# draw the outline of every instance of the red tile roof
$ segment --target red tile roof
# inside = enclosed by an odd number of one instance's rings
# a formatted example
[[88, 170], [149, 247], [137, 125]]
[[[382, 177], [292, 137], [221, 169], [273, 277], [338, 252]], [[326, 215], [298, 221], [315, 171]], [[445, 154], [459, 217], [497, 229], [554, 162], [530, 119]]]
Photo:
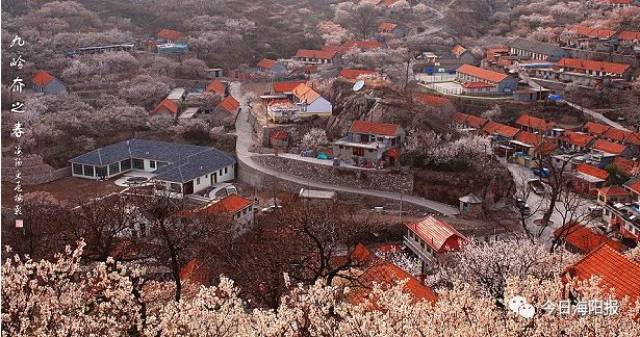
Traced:
[[180, 271], [180, 281], [189, 281], [200, 284], [205, 284], [209, 281], [211, 277], [211, 273], [209, 269], [200, 261], [196, 259], [192, 259], [192, 260], [182, 267]]
[[398, 283], [407, 280], [402, 290], [412, 296], [412, 302], [427, 301], [434, 303], [438, 300], [437, 294], [430, 288], [424, 285], [414, 277], [396, 265], [390, 262], [382, 261], [367, 268], [358, 278], [359, 285], [351, 289], [347, 296], [348, 301], [355, 305], [362, 304], [368, 299], [372, 301], [371, 309], [378, 309], [375, 298], [369, 299], [368, 297], [374, 284], [379, 284], [384, 289], [389, 289]]
[[617, 155], [623, 152], [625, 148], [625, 146], [620, 144], [614, 143], [606, 140], [600, 139], [598, 139], [593, 143], [592, 148], [606, 153], [613, 154]]
[[328, 60], [332, 59], [336, 56], [336, 52], [321, 50], [315, 50], [299, 49], [296, 54], [295, 57], [302, 58], [307, 58], [324, 59]]
[[488, 119], [480, 117], [473, 115], [469, 115], [469, 116], [466, 121], [466, 124], [471, 127], [477, 129], [481, 129], [488, 121]]
[[170, 29], [161, 29], [157, 34], [158, 37], [166, 40], [175, 41], [179, 40], [183, 35], [183, 33]]
[[235, 113], [237, 112], [239, 107], [240, 107], [240, 103], [234, 98], [231, 96], [226, 96], [218, 106], [218, 108], [221, 108], [230, 113]]
[[586, 147], [590, 144], [594, 137], [586, 133], [577, 132], [571, 131], [565, 131], [563, 135], [559, 138], [565, 142], [577, 146], [582, 147]]
[[400, 126], [396, 124], [385, 123], [381, 123], [359, 120], [354, 120], [351, 126], [350, 132], [355, 133], [369, 134], [387, 136], [393, 137], [397, 135], [399, 131]]
[[379, 25], [379, 31], [384, 33], [388, 33], [393, 31], [398, 25], [393, 23], [387, 22], [381, 22]]
[[232, 194], [224, 198], [217, 202], [212, 203], [201, 209], [201, 211], [207, 214], [234, 214], [254, 204], [252, 201], [236, 194]]
[[567, 58], [562, 58], [557, 64], [561, 67], [571, 69], [585, 70], [594, 71], [617, 74], [623, 74], [632, 67], [628, 64], [616, 63], [599, 61], [579, 59]]
[[635, 178], [625, 183], [624, 186], [628, 189], [638, 194], [640, 194], [640, 178]]
[[508, 75], [481, 68], [468, 64], [464, 64], [457, 69], [457, 73], [458, 72], [465, 74], [494, 83], [498, 83], [506, 79]]
[[569, 29], [570, 32], [584, 36], [594, 38], [609, 38], [615, 34], [614, 30], [603, 28], [592, 28], [581, 25], [576, 25]]
[[279, 93], [292, 92], [294, 88], [298, 86], [298, 85], [307, 82], [305, 81], [287, 81], [283, 82], [277, 82], [273, 83], [273, 90], [275, 93]]
[[523, 114], [516, 120], [515, 124], [532, 128], [543, 131], [544, 132], [549, 130], [554, 127], [554, 122], [547, 122], [543, 119], [526, 114]]
[[515, 140], [532, 146], [536, 146], [540, 144], [543, 140], [543, 136], [534, 134], [526, 131], [521, 131], [516, 135]]
[[407, 228], [419, 237], [436, 252], [443, 252], [459, 250], [462, 245], [467, 239], [450, 225], [446, 222], [431, 216], [429, 216], [418, 223], [407, 225]]
[[603, 135], [604, 137], [609, 139], [615, 142], [623, 142], [628, 136], [628, 134], [633, 134], [633, 133], [619, 129], [612, 127], [611, 126]]
[[263, 58], [258, 62], [257, 67], [264, 69], [271, 69], [275, 64], [276, 66], [277, 62], [278, 61], [270, 59], [266, 58]]
[[376, 71], [364, 69], [343, 69], [342, 71], [341, 69], [339, 76], [349, 79], [357, 79], [359, 76], [364, 75], [376, 75], [377, 73]]
[[45, 86], [51, 82], [54, 78], [52, 75], [45, 71], [37, 71], [32, 77], [32, 81], [35, 86], [41, 87]]
[[504, 137], [511, 138], [515, 137], [520, 130], [516, 128], [503, 124], [492, 121], [489, 121], [483, 128], [483, 132], [490, 134], [496, 134], [500, 135]]
[[618, 156], [614, 158], [613, 164], [617, 169], [621, 171], [628, 176], [634, 176], [640, 174], [640, 162], [636, 160], [625, 158], [621, 156]]
[[619, 39], [624, 40], [631, 41], [636, 40], [640, 40], [640, 31], [621, 31], [618, 35]]
[[584, 126], [585, 131], [591, 134], [596, 135], [601, 135], [605, 133], [610, 127], [610, 126], [602, 124], [591, 122], [587, 122]]
[[565, 273], [580, 280], [586, 280], [590, 279], [594, 276], [600, 277], [600, 286], [607, 288], [615, 288], [615, 294], [618, 300], [628, 296], [633, 302], [640, 297], [640, 265], [626, 257], [607, 244], [602, 244], [572, 266], [566, 269]]
[[452, 48], [451, 53], [458, 57], [462, 55], [463, 53], [467, 51], [467, 49], [461, 45], [457, 44], [459, 45], [456, 45]]
[[606, 243], [616, 250], [621, 252], [625, 246], [621, 242], [612, 240], [605, 235], [594, 231], [593, 229], [580, 224], [570, 224], [564, 228], [560, 227], [554, 231], [555, 238], [562, 237], [566, 243], [583, 254], [586, 254], [599, 247], [601, 244]]
[[630, 194], [627, 190], [620, 186], [606, 186], [608, 187], [599, 188], [597, 193], [608, 197], [620, 197], [627, 196]]
[[168, 110], [169, 112], [173, 114], [174, 118], [178, 114], [179, 108], [178, 104], [171, 100], [165, 99], [157, 105], [151, 114], [155, 114], [159, 112], [164, 109]]
[[581, 163], [576, 166], [576, 171], [583, 174], [603, 180], [607, 180], [609, 175], [607, 171], [591, 165], [583, 163]]
[[224, 83], [219, 80], [212, 80], [207, 86], [205, 90], [207, 92], [213, 92], [219, 95], [224, 96], [226, 87]]
[[433, 95], [424, 93], [415, 93], [414, 98], [416, 102], [423, 104], [433, 106], [442, 106], [447, 104], [451, 102], [446, 98], [442, 96]]

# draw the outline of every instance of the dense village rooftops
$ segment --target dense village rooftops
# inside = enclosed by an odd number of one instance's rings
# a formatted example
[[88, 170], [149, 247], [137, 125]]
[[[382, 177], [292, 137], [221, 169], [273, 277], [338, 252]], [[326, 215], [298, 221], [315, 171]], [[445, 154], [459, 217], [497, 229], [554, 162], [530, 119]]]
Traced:
[[621, 242], [612, 240], [605, 235], [581, 224], [570, 224], [567, 229], [560, 227], [554, 231], [554, 235], [556, 238], [563, 237], [566, 243], [583, 254], [587, 254], [604, 243], [608, 244], [617, 251], [623, 251], [624, 246]]
[[158, 37], [164, 39], [168, 40], [173, 41], [179, 40], [183, 35], [183, 33], [170, 29], [161, 29], [157, 34]]
[[401, 130], [400, 126], [396, 124], [369, 122], [371, 121], [354, 120], [349, 131], [353, 133], [368, 134], [379, 135], [383, 136], [394, 137], [398, 135]]
[[336, 51], [316, 50], [299, 49], [295, 55], [295, 57], [299, 58], [303, 58], [322, 59], [329, 60], [333, 59], [336, 55]]
[[547, 122], [543, 119], [532, 116], [527, 114], [523, 114], [516, 120], [515, 124], [543, 131], [548, 131], [554, 127], [554, 123], [550, 122]]
[[554, 44], [540, 42], [538, 41], [518, 38], [509, 43], [509, 47], [522, 50], [530, 51], [538, 54], [547, 55], [552, 55], [557, 52], [562, 50], [560, 47]]
[[628, 64], [617, 63], [598, 61], [581, 59], [567, 58], [563, 58], [556, 64], [563, 68], [575, 69], [617, 74], [621, 75], [628, 71], [632, 67]]
[[620, 300], [627, 295], [634, 302], [640, 295], [640, 264], [631, 260], [623, 255], [607, 244], [603, 243], [580, 260], [570, 267], [566, 269], [565, 273], [580, 280], [588, 280], [595, 276], [600, 277], [600, 285], [604, 288], [614, 288], [616, 297]]
[[576, 25], [568, 29], [569, 32], [580, 35], [592, 38], [608, 38], [612, 37], [615, 33], [615, 31], [610, 29], [604, 28], [593, 28], [582, 25]]
[[610, 127], [610, 126], [593, 122], [587, 122], [584, 126], [585, 131], [591, 134], [596, 135], [601, 135], [605, 133]]
[[[429, 216], [421, 221], [422, 222], [407, 225], [408, 229], [419, 237], [436, 252], [444, 252], [458, 249], [463, 242], [467, 240], [465, 237], [449, 224], [446, 221], [438, 219], [432, 216]], [[449, 245], [453, 243], [450, 239], [456, 241], [454, 245]]]
[[213, 171], [235, 164], [236, 160], [232, 157], [214, 148], [201, 146], [140, 139], [132, 139], [105, 146], [71, 159], [70, 163], [100, 166], [104, 166], [128, 159], [146, 159], [170, 163], [155, 171], [157, 180], [176, 182], [186, 182]]
[[607, 181], [609, 174], [607, 171], [591, 165], [583, 163], [576, 166], [576, 176], [586, 181], [593, 182], [598, 182]]
[[55, 79], [52, 75], [45, 71], [37, 71], [32, 77], [32, 81], [34, 85], [41, 87], [45, 86]]
[[625, 146], [620, 144], [614, 143], [603, 139], [599, 139], [594, 142], [592, 147], [595, 149], [605, 153], [617, 155], [622, 153], [625, 149]]
[[506, 79], [508, 75], [489, 70], [481, 68], [468, 64], [464, 64], [457, 69], [457, 72], [472, 76], [481, 79], [494, 83], [498, 83]]
[[257, 66], [264, 69], [271, 69], [275, 64], [276, 66], [277, 62], [278, 61], [270, 59], [266, 58], [262, 58], [258, 63]]

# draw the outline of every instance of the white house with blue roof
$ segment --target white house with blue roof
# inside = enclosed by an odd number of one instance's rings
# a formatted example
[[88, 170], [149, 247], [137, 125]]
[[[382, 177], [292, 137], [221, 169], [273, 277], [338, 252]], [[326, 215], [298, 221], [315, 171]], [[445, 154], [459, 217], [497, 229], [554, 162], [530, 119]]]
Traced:
[[229, 181], [235, 179], [235, 158], [215, 148], [185, 144], [180, 144], [158, 141], [138, 139], [132, 139], [105, 146], [71, 159], [72, 173], [74, 177], [93, 179], [108, 179], [127, 172], [136, 171], [153, 173], [156, 193], [166, 196], [180, 198], [190, 194], [201, 192], [218, 183]]

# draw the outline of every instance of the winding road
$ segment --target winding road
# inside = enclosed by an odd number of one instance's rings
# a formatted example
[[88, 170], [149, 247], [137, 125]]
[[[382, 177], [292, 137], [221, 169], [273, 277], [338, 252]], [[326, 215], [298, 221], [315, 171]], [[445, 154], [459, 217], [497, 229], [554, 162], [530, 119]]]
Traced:
[[241, 102], [241, 108], [236, 120], [236, 132], [237, 136], [236, 145], [236, 153], [238, 161], [251, 168], [264, 174], [311, 188], [375, 197], [379, 197], [400, 202], [404, 202], [429, 209], [446, 216], [458, 215], [458, 209], [446, 204], [414, 196], [393, 192], [362, 189], [346, 186], [327, 184], [314, 181], [277, 171], [267, 167], [262, 166], [253, 159], [256, 155], [250, 152], [249, 150], [253, 142], [253, 128], [249, 120], [249, 108], [241, 92], [239, 82], [233, 82], [231, 85], [231, 94]]

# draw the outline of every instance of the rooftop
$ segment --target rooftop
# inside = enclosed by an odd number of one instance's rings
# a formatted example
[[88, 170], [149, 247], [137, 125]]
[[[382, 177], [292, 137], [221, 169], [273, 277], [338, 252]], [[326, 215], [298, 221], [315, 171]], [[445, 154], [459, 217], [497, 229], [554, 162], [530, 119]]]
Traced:
[[482, 79], [494, 83], [498, 83], [508, 78], [508, 75], [470, 65], [468, 64], [464, 64], [457, 69], [457, 72], [462, 73]]
[[437, 252], [443, 252], [456, 249], [458, 247], [448, 246], [447, 241], [451, 238], [456, 238], [459, 246], [462, 241], [466, 241], [466, 238], [454, 228], [445, 221], [436, 218], [432, 216], [428, 216], [419, 223], [411, 224], [407, 225], [408, 229], [417, 235], [427, 244]]
[[350, 129], [350, 132], [354, 133], [369, 134], [386, 136], [393, 137], [397, 136], [401, 129], [399, 125], [395, 124], [385, 123], [381, 123], [359, 120], [354, 120]]

